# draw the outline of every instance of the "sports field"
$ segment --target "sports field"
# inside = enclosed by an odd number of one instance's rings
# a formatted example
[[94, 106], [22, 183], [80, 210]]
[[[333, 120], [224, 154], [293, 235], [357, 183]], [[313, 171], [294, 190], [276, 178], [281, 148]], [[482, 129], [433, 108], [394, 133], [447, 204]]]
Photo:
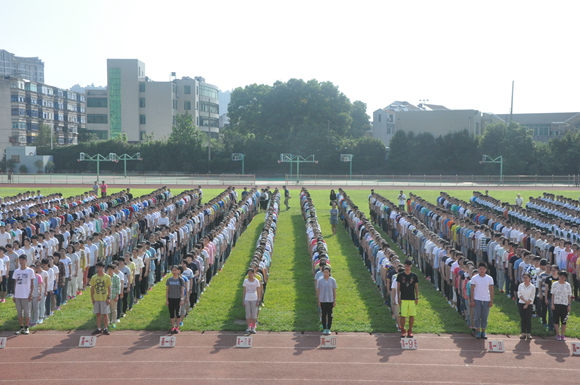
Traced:
[[[281, 209], [265, 303], [259, 315], [259, 331], [319, 331], [316, 299], [306, 241], [305, 229], [298, 202], [299, 190], [291, 190], [290, 210]], [[338, 285], [333, 331], [342, 332], [397, 332], [390, 313], [344, 228], [339, 225], [337, 235], [333, 237], [329, 221], [329, 190], [310, 190], [332, 263], [333, 275]], [[243, 275], [255, 248], [257, 239], [264, 223], [264, 213], [255, 217], [238, 242], [222, 271], [212, 280], [195, 309], [185, 320], [182, 330], [209, 331], [238, 331], [245, 330], [242, 290]], [[469, 332], [461, 316], [450, 307], [445, 299], [425, 280], [421, 278], [418, 314], [414, 329], [416, 333], [446, 333]], [[170, 327], [167, 309], [164, 304], [165, 286], [161, 281], [117, 326], [117, 330], [165, 330]], [[71, 301], [53, 316], [31, 330], [87, 330], [96, 328], [89, 295], [85, 294]], [[495, 304], [490, 313], [488, 332], [492, 334], [519, 334], [520, 320], [516, 304], [497, 292]], [[16, 330], [18, 326], [14, 304], [8, 301], [0, 305], [0, 330]], [[503, 201], [513, 201], [518, 191], [525, 198], [538, 195], [547, 190], [488, 191], [490, 195]], [[574, 303], [568, 324], [567, 336], [580, 337], [580, 305]], [[347, 190], [348, 195], [368, 215], [368, 190]], [[79, 188], [41, 188], [44, 195], [59, 191], [66, 197], [86, 191]], [[452, 196], [466, 200], [472, 195], [470, 190], [445, 190]], [[421, 197], [434, 202], [440, 190], [422, 190], [417, 192]], [[388, 190], [374, 190], [394, 202], [399, 188]], [[532, 334], [541, 335], [545, 334], [540, 322], [534, 319]], [[14, 195], [22, 189], [0, 189], [0, 196]], [[204, 189], [204, 196], [210, 198], [224, 189]], [[147, 189], [132, 189], [134, 197], [152, 191], [156, 186]], [[557, 194], [578, 198], [578, 191], [558, 191]], [[383, 233], [384, 238], [391, 244], [390, 239]], [[110, 189], [110, 194], [121, 189]]]

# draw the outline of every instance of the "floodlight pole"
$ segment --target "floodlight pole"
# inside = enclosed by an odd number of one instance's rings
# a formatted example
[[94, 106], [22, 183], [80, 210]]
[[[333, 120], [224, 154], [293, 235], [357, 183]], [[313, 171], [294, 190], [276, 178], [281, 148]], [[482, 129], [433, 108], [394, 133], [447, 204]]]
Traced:
[[503, 184], [503, 156], [499, 156], [495, 159], [485, 154], [484, 153], [483, 158], [483, 160], [479, 163], [499, 163], [500, 165], [500, 184]]
[[124, 154], [120, 156], [117, 158], [124, 161], [124, 177], [126, 178], [127, 176], [126, 163], [128, 159], [130, 161], [137, 160], [141, 161], [142, 159], [140, 155], [140, 153], [137, 153], [132, 156], [128, 155], [129, 154]]

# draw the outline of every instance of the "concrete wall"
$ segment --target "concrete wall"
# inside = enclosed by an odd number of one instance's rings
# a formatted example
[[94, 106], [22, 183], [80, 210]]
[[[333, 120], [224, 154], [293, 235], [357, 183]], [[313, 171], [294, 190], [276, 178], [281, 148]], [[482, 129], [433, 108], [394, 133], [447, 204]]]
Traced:
[[145, 92], [140, 94], [145, 96], [146, 104], [146, 108], [139, 108], [140, 114], [145, 114], [146, 120], [146, 124], [139, 124], [139, 130], [149, 134], [153, 133], [156, 140], [171, 134], [173, 123], [173, 117], [177, 111], [173, 109], [174, 94], [172, 90], [174, 84], [170, 82], [147, 82]]
[[11, 110], [11, 105], [10, 80], [2, 77], [0, 80], [0, 159], [2, 156], [3, 150], [12, 144], [8, 141], [12, 135]]
[[38, 160], [42, 160], [45, 166], [42, 172], [44, 173], [46, 170], [46, 165], [48, 161], [53, 162], [53, 156], [42, 156], [36, 155], [36, 147], [30, 146], [11, 146], [6, 148], [6, 159], [20, 159], [20, 162], [16, 163], [15, 162], [14, 173], [20, 173], [19, 169], [21, 165], [25, 165], [27, 168], [27, 173], [37, 173], [38, 169], [34, 163]]

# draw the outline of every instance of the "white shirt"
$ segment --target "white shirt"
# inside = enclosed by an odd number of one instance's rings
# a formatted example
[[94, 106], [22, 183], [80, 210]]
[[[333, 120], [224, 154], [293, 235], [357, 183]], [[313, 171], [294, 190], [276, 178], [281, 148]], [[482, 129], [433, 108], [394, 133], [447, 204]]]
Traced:
[[19, 268], [20, 269], [15, 270], [12, 277], [15, 281], [15, 287], [14, 298], [21, 299], [28, 298], [31, 293], [31, 280], [35, 278], [35, 274], [33, 270], [27, 267], [23, 270]]
[[[527, 301], [532, 301], [532, 304], [533, 303], [535, 299], [535, 295], [536, 287], [532, 284], [531, 283], [527, 286], [526, 287], [524, 283], [521, 283], [518, 288], [518, 297], [519, 301], [517, 302], [524, 304], [526, 300]], [[520, 299], [523, 298], [524, 300]]]
[[490, 301], [490, 290], [489, 286], [493, 286], [494, 282], [492, 277], [486, 274], [486, 275], [482, 277], [479, 274], [471, 278], [471, 289], [473, 292], [473, 299], [480, 301]]

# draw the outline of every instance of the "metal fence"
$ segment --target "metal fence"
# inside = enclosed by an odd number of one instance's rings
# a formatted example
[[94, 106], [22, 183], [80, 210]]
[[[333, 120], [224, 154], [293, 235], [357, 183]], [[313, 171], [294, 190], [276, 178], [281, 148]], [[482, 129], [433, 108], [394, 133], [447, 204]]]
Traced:
[[[255, 184], [256, 179], [254, 174], [162, 174], [134, 174], [125, 176], [122, 174], [112, 174], [100, 174], [99, 181], [106, 181], [107, 185], [177, 185], [189, 186], [206, 185], [239, 185], [246, 184], [251, 185]], [[72, 173], [68, 174], [13, 174], [11, 183], [16, 184], [42, 184], [71, 185], [75, 184], [92, 185], [97, 179], [95, 173]], [[4, 174], [0, 176], [0, 183], [5, 184], [9, 183], [7, 174]]]
[[298, 181], [296, 175], [287, 175], [285, 179], [287, 184], [298, 184], [306, 186], [310, 185], [333, 186], [375, 186], [379, 187], [398, 186], [430, 186], [434, 187], [441, 186], [469, 187], [486, 186], [545, 186], [578, 187], [580, 179], [579, 175], [554, 175], [550, 176], [534, 175], [504, 175], [501, 181], [499, 175], [377, 175], [300, 175]]

